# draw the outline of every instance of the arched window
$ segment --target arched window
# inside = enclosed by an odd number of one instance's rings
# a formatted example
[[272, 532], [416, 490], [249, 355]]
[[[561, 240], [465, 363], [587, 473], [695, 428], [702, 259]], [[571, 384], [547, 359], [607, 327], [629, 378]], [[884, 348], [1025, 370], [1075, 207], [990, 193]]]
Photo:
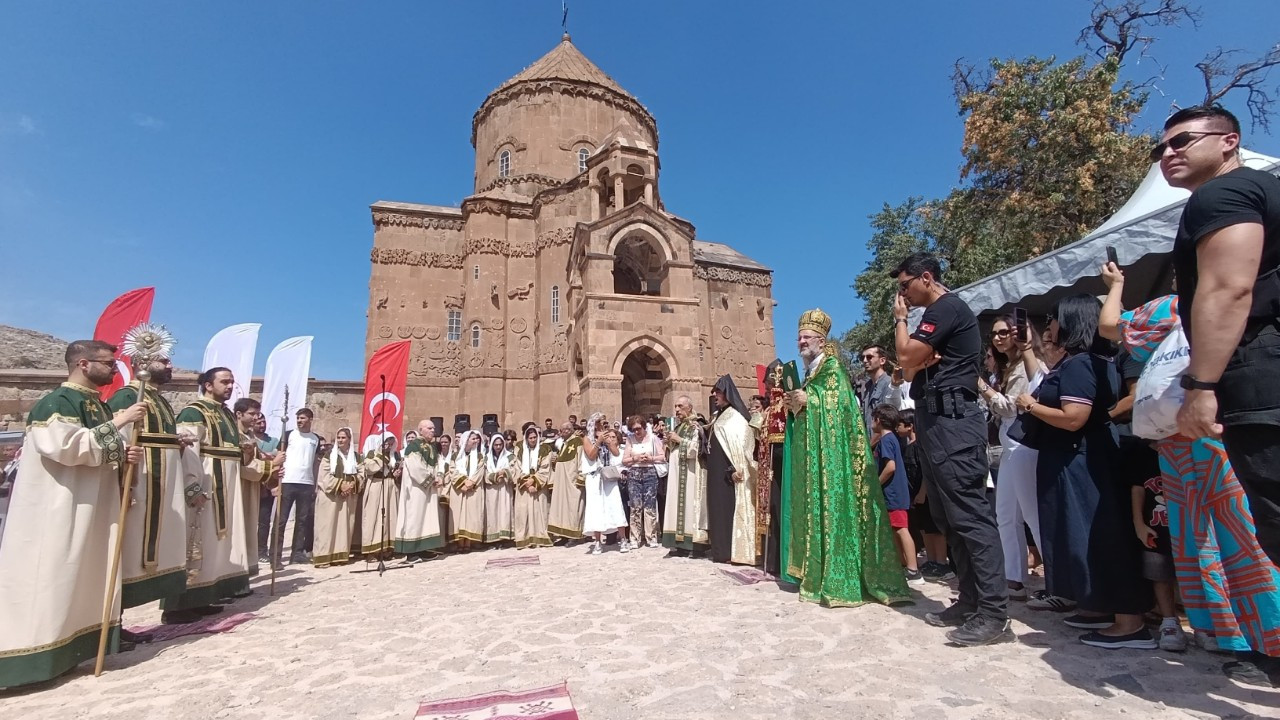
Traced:
[[461, 340], [461, 312], [458, 310], [449, 310], [447, 316], [447, 340], [455, 342]]
[[560, 290], [558, 285], [553, 285], [550, 291], [550, 302], [551, 324], [560, 324]]
[[578, 166], [579, 172], [584, 172], [587, 168], [587, 162], [591, 152], [586, 148], [582, 148], [578, 150]]
[[511, 152], [508, 150], [503, 150], [499, 156], [499, 178], [506, 178], [510, 175], [511, 165]]
[[473, 280], [479, 280], [480, 276], [480, 266], [476, 264], [473, 268]]
[[471, 345], [474, 349], [480, 347], [481, 333], [481, 327], [477, 322], [471, 326]]

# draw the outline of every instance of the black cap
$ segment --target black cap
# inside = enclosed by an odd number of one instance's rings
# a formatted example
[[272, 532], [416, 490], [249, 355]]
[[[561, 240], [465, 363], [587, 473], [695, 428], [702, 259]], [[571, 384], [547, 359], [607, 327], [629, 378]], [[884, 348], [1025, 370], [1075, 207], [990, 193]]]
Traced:
[[467, 431], [471, 430], [471, 422], [469, 414], [455, 414], [454, 431], [455, 434], [467, 432]]

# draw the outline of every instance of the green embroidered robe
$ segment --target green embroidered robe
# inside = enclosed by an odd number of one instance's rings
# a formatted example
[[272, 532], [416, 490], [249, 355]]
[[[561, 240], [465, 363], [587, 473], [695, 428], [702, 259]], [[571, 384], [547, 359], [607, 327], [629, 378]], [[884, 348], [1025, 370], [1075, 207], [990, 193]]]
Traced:
[[889, 603], [910, 599], [904, 574], [893, 540], [877, 470], [861, 420], [860, 410], [847, 376], [836, 359], [826, 356], [805, 383], [807, 406], [788, 424], [784, 488], [785, 496], [781, 529], [784, 534], [783, 570], [799, 581], [801, 599], [831, 607], [859, 605], [871, 601]]

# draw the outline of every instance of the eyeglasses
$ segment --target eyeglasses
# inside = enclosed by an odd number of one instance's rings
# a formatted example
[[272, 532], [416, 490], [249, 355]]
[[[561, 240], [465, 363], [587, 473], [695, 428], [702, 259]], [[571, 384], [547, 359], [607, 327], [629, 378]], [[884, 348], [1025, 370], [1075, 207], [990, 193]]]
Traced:
[[910, 287], [911, 283], [921, 278], [918, 276], [907, 279], [908, 280], [903, 281], [899, 281], [898, 285], [899, 293], [904, 292]]
[[92, 363], [98, 363], [109, 366], [113, 368], [117, 367], [115, 359], [106, 360], [98, 359], [90, 359], [86, 358], [85, 361]]
[[1000, 338], [1008, 337], [1012, 331], [1007, 328], [1003, 329], [997, 330], [992, 330], [992, 336]]
[[644, 428], [641, 426], [634, 426], [629, 429], [633, 432], [638, 432], [642, 430]]
[[874, 360], [878, 357], [873, 354], [866, 354], [861, 356], [861, 360], [865, 362]]
[[1151, 162], [1159, 162], [1163, 157], [1167, 149], [1172, 148], [1175, 152], [1182, 150], [1206, 136], [1223, 136], [1235, 133], [1227, 132], [1184, 131], [1153, 147], [1149, 155]]

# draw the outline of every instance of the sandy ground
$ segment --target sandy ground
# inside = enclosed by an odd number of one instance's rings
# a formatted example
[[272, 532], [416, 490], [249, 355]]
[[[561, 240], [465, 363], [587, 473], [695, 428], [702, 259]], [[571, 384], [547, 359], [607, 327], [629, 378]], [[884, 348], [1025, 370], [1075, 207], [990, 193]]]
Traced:
[[[411, 719], [420, 700], [547, 685], [566, 680], [583, 720], [739, 720], [773, 718], [1219, 718], [1280, 717], [1280, 691], [1236, 687], [1219, 674], [1222, 657], [1196, 649], [1180, 655], [1151, 651], [1105, 651], [1080, 645], [1058, 615], [1014, 606], [1016, 641], [980, 648], [948, 647], [941, 631], [921, 619], [951, 597], [946, 585], [926, 585], [913, 606], [829, 610], [804, 603], [772, 583], [738, 587], [707, 560], [669, 559], [655, 549], [590, 557], [583, 546], [532, 551], [494, 550], [447, 557], [383, 575], [293, 565], [278, 575], [277, 598], [267, 597], [265, 575], [255, 580], [256, 594], [229, 606], [229, 611], [255, 611], [261, 616], [230, 633], [185, 638], [110, 657], [103, 677], [92, 678], [91, 663], [44, 687], [0, 694], [0, 718], [229, 718], [285, 720], [309, 718]], [[485, 570], [488, 558], [538, 554], [540, 566]], [[128, 611], [126, 625], [159, 622], [155, 606]]]

